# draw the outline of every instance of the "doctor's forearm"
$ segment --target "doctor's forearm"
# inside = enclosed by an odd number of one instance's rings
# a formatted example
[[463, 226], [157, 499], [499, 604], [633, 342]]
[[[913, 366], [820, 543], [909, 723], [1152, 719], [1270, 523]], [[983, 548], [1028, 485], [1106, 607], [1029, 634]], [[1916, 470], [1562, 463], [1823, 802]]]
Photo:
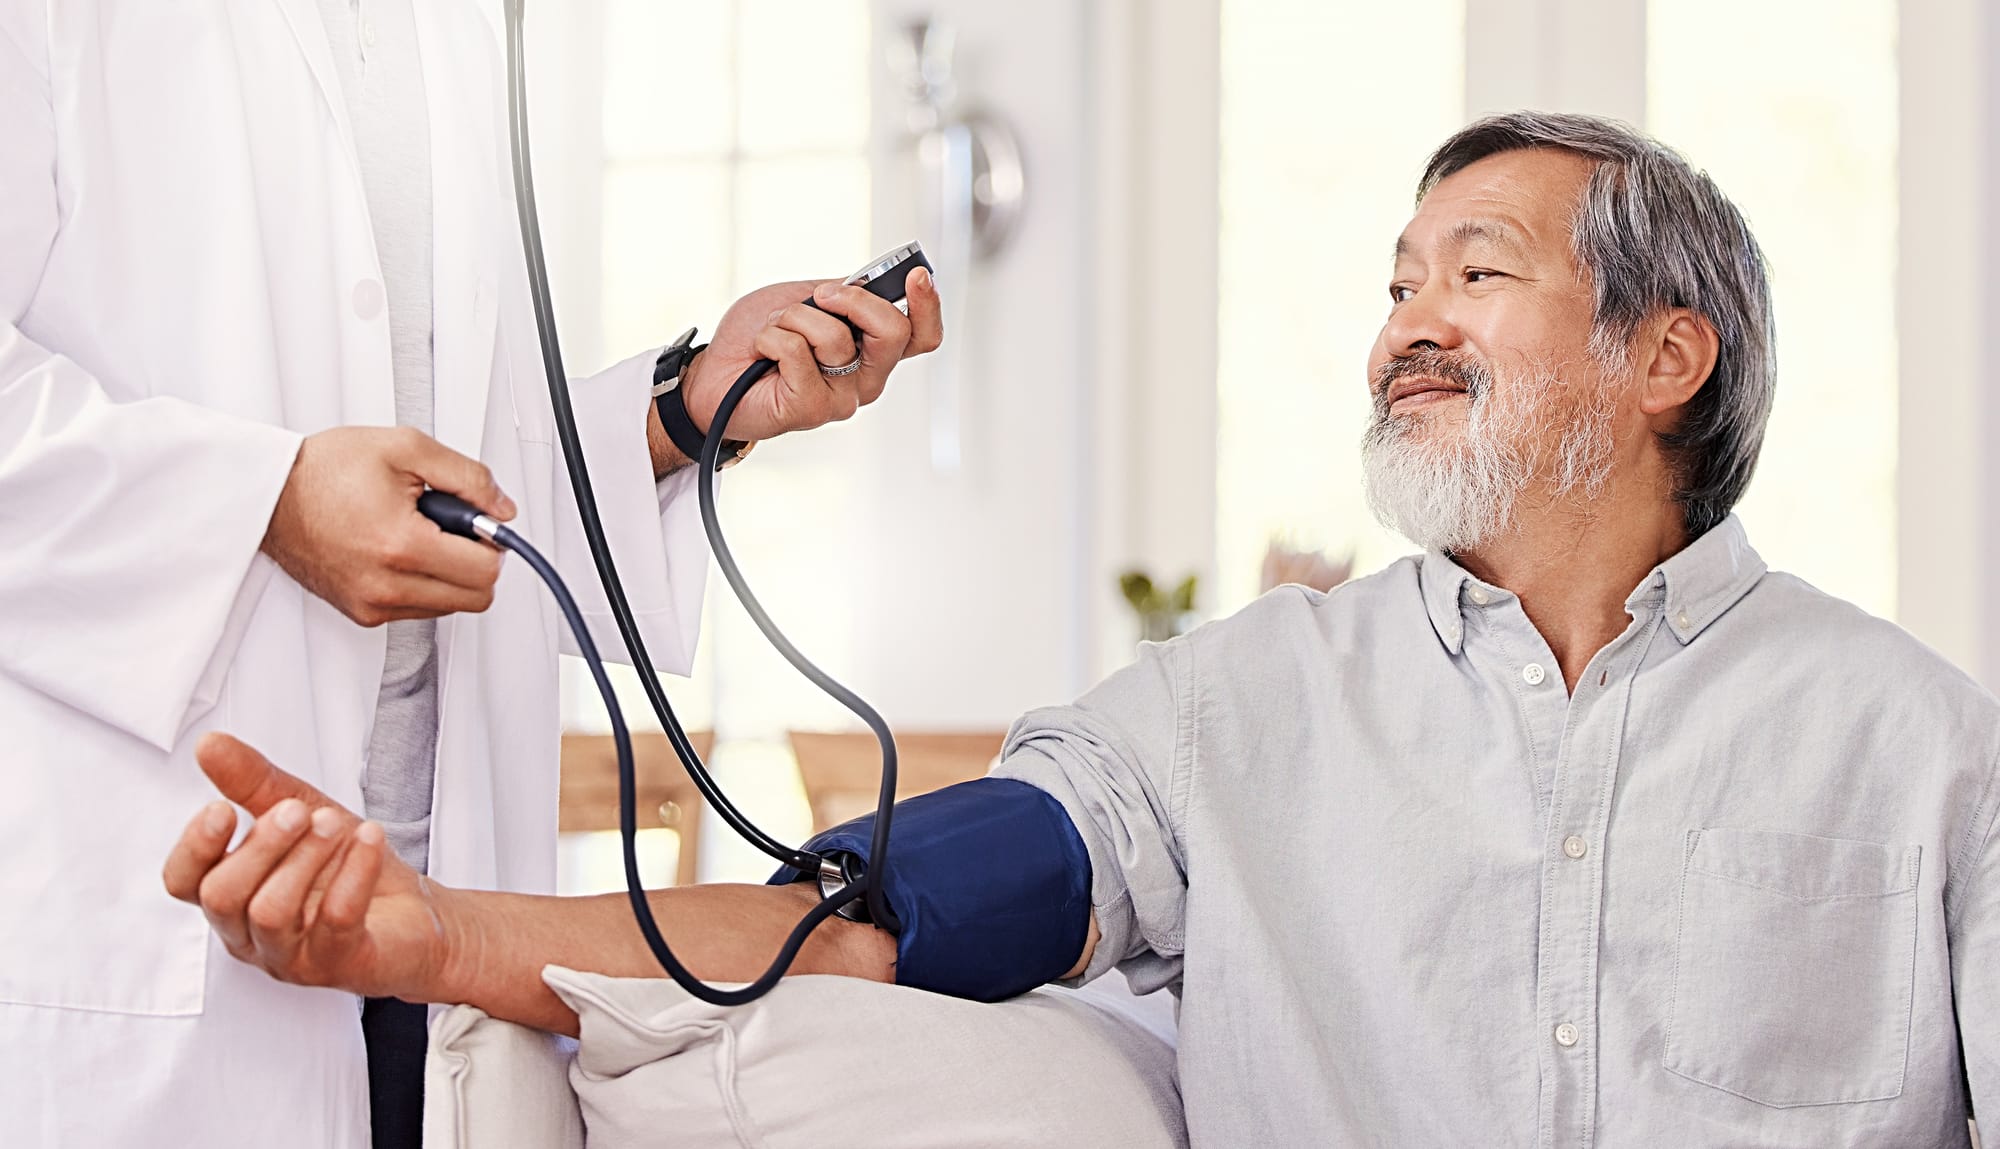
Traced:
[[649, 405], [646, 431], [649, 450], [656, 482], [693, 462], [677, 448], [665, 431], [656, 407]]
[[[452, 890], [439, 903], [444, 948], [433, 983], [412, 996], [431, 1001], [471, 1004], [496, 1017], [574, 1036], [577, 1016], [541, 982], [542, 967], [552, 964], [615, 976], [663, 978], [664, 974], [639, 933], [625, 894], [570, 899]], [[678, 956], [698, 977], [715, 982], [748, 982], [764, 972], [798, 919], [817, 902], [817, 890], [806, 883], [789, 886], [707, 885], [653, 891], [649, 897], [661, 931]], [[895, 938], [869, 926], [836, 918], [815, 929], [790, 972], [834, 974], [887, 982], [893, 979]]]

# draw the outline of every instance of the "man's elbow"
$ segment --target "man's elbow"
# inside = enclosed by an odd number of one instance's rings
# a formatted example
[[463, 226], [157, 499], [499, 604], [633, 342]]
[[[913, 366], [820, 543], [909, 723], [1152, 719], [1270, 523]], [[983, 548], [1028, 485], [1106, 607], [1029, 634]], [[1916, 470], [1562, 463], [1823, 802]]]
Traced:
[[1085, 942], [1081, 954], [1076, 962], [1063, 976], [1063, 980], [1081, 977], [1089, 967], [1101, 937], [1099, 925], [1093, 908], [1090, 914]]

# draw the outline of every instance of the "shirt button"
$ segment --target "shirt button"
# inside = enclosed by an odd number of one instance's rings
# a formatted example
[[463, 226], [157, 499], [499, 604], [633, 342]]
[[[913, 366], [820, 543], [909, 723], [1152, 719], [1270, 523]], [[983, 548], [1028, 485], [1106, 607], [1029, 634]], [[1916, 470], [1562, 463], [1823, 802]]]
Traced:
[[376, 43], [376, 37], [375, 28], [372, 21], [363, 21], [361, 25], [361, 37], [364, 47], [374, 47]]
[[1475, 586], [1468, 591], [1468, 597], [1477, 605], [1486, 606], [1491, 600], [1491, 596], [1482, 588]]
[[1571, 859], [1582, 859], [1587, 852], [1587, 843], [1580, 836], [1572, 835], [1564, 840], [1562, 847], [1564, 854]]
[[373, 319], [382, 313], [384, 302], [384, 295], [382, 285], [373, 279], [366, 279], [356, 284], [352, 292], [352, 304], [355, 314], [364, 321]]
[[1556, 1041], [1560, 1046], [1567, 1048], [1575, 1046], [1579, 1039], [1579, 1030], [1571, 1023], [1565, 1022], [1560, 1024], [1555, 1028], [1554, 1035]]
[[1681, 610], [1676, 614], [1675, 623], [1678, 628], [1684, 630], [1688, 629], [1691, 625], [1691, 621], [1689, 616], [1685, 610]]
[[1538, 686], [1545, 680], [1547, 672], [1544, 667], [1537, 663], [1530, 663], [1523, 667], [1521, 674], [1524, 681], [1531, 686]]

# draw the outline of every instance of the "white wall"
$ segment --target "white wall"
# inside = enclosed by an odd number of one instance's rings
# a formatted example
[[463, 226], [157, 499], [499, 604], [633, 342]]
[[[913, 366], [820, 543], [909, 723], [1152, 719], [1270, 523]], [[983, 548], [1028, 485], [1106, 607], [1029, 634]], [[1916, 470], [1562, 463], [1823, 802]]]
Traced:
[[600, 304], [602, 289], [602, 91], [600, 74], [604, 31], [601, 0], [528, 3], [524, 34], [537, 205], [565, 362], [573, 374], [589, 374], [605, 366], [601, 335]]
[[2000, 264], [2000, 82], [2000, 20], [1982, 0], [1903, 0], [1901, 35], [1901, 261], [1898, 280], [1901, 375], [1899, 487], [1899, 614], [1903, 625], [1980, 678], [1990, 688], [2000, 689], [2000, 608], [1991, 591], [2000, 565]]
[[[970, 0], [881, 0], [876, 9], [877, 224], [883, 246], [907, 236], [913, 219], [901, 89], [883, 64], [886, 43], [915, 14], [948, 17], [958, 25], [961, 87], [968, 97], [1012, 122], [1026, 154], [1028, 208], [1011, 248], [973, 276], [968, 321], [947, 336], [962, 345], [966, 463], [958, 475], [938, 475], [927, 462], [928, 401], [921, 368], [908, 369], [866, 419], [874, 559], [854, 610], [865, 641], [857, 680], [897, 726], [1004, 725], [1030, 706], [1066, 700], [1132, 657], [1135, 626], [1116, 590], [1117, 573], [1138, 564], [1164, 577], [1213, 572], [1214, 549], [1217, 10], [1215, 0], [981, 3]], [[963, 289], [964, 274], [940, 269], [945, 292]]]
[[1526, 108], [1613, 116], [1642, 127], [1646, 120], [1646, 0], [1468, 0], [1466, 7], [1466, 92], [1467, 119]]
[[931, 466], [929, 369], [920, 361], [900, 370], [885, 398], [856, 421], [852, 465], [862, 470], [857, 528], [867, 544], [858, 596], [826, 608], [852, 611], [857, 650], [852, 683], [899, 728], [1004, 726], [1026, 708], [1067, 699], [1083, 686], [1084, 553], [1089, 511], [1091, 236], [1085, 11], [1066, 0], [1029, 0], [1003, 5], [951, 0], [922, 4], [886, 0], [875, 7], [874, 99], [877, 247], [916, 235], [916, 170], [907, 146], [904, 91], [886, 64], [889, 43], [915, 15], [949, 18], [957, 27], [959, 88], [964, 97], [1012, 123], [1022, 145], [1028, 181], [1026, 211], [1008, 249], [976, 269], [938, 267], [940, 289], [965, 301], [964, 321], [946, 334], [959, 353], [963, 463], [956, 473], [940, 473]]
[[1095, 284], [1092, 319], [1090, 475], [1094, 484], [1084, 621], [1091, 679], [1131, 661], [1137, 625], [1115, 587], [1118, 573], [1136, 566], [1169, 583], [1191, 572], [1214, 587], [1216, 532], [1220, 57], [1218, 0], [1178, 0], [1168, 5], [1136, 0], [1097, 0], [1087, 30], [1093, 98], [1088, 115], [1095, 166], [1091, 201]]

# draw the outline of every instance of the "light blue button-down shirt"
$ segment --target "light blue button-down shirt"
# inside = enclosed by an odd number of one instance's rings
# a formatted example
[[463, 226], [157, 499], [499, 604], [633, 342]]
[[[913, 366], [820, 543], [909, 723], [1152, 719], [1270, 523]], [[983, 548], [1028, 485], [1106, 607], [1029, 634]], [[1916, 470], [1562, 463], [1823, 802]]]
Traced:
[[1901, 630], [1765, 567], [1733, 518], [1655, 569], [1628, 598], [1629, 627], [1590, 661], [1573, 694], [1515, 596], [1434, 553], [1322, 595], [1287, 587], [1188, 637], [1154, 647], [1075, 705], [1033, 712], [1015, 728], [1000, 772], [1044, 787], [1068, 808], [1090, 851], [1101, 940], [1087, 977], [1120, 962], [1139, 987], [1177, 983], [1181, 993], [1181, 1085], [1196, 1146], [1951, 1146], [1965, 1145], [1973, 1106], [2000, 1117], [2000, 794], [2000, 703]]

